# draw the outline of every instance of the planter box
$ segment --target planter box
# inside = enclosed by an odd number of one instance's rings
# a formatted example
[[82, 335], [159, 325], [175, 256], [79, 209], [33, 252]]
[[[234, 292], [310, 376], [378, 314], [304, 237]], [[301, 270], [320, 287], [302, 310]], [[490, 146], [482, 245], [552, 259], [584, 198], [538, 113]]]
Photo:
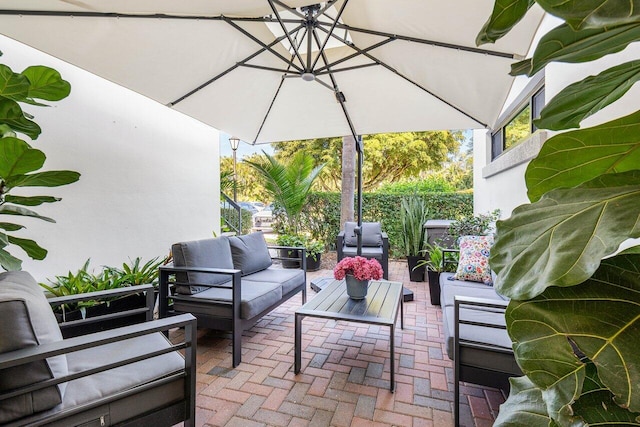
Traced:
[[410, 280], [414, 282], [424, 282], [425, 278], [426, 264], [419, 267], [415, 268], [419, 261], [424, 260], [424, 257], [420, 256], [407, 256], [408, 268], [409, 268]]
[[440, 284], [439, 282], [440, 272], [434, 271], [428, 268], [427, 272], [428, 282], [429, 287], [430, 299], [432, 305], [441, 305], [440, 298]]

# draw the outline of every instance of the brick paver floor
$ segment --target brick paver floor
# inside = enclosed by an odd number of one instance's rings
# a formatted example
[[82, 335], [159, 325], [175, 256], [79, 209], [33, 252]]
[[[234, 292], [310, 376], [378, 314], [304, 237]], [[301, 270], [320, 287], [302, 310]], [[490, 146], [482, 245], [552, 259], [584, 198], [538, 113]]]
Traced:
[[[198, 333], [196, 426], [435, 426], [453, 426], [453, 369], [443, 344], [441, 308], [430, 305], [427, 283], [410, 282], [406, 262], [392, 261], [390, 265], [390, 280], [399, 281], [414, 292], [415, 300], [405, 304], [405, 329], [396, 328], [397, 388], [394, 394], [389, 391], [389, 337], [387, 328], [307, 317], [303, 323], [302, 373], [294, 376], [294, 312], [301, 304], [301, 295], [296, 296], [265, 317], [243, 336], [242, 362], [236, 369], [231, 369], [231, 346], [228, 336], [201, 328]], [[467, 426], [491, 426], [504, 397], [500, 391], [467, 384], [462, 386], [461, 424]], [[331, 269], [308, 273], [308, 283], [314, 278], [332, 276]], [[316, 294], [308, 287], [308, 299]]]

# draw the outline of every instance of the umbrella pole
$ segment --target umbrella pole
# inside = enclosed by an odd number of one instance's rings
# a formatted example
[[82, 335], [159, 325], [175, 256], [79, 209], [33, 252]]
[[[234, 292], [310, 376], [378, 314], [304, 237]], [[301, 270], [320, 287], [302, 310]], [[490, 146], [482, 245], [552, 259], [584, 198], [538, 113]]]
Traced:
[[357, 255], [360, 256], [362, 255], [362, 202], [363, 197], [362, 192], [362, 179], [363, 157], [363, 149], [362, 136], [354, 137], [356, 146], [357, 156], [357, 226], [358, 231], [357, 236]]

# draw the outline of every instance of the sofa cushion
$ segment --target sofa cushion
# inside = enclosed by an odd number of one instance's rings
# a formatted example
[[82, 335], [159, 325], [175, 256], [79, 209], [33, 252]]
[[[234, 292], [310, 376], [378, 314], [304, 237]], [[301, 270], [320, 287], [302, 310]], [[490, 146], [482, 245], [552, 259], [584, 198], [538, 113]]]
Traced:
[[233, 260], [234, 268], [241, 270], [243, 276], [263, 270], [271, 266], [272, 262], [267, 245], [262, 232], [258, 232], [240, 236], [234, 236], [229, 239]]
[[[233, 260], [229, 240], [226, 236], [222, 236], [217, 238], [183, 242], [172, 245], [172, 253], [175, 267], [196, 267], [230, 269], [234, 269]], [[230, 276], [224, 274], [189, 272], [187, 273], [176, 273], [177, 282], [192, 284], [188, 286], [176, 286], [176, 292], [182, 294], [193, 294], [209, 289], [205, 286], [196, 286], [199, 284], [205, 284], [214, 285], [224, 283], [230, 280]]]
[[[379, 222], [362, 222], [362, 247], [373, 247], [382, 246], [383, 244], [381, 225]], [[357, 246], [357, 236], [354, 229], [358, 226], [356, 222], [345, 222], [344, 229], [344, 244], [347, 246]]]
[[[189, 312], [195, 315], [200, 314], [230, 318], [232, 315], [231, 306], [228, 304], [212, 304], [212, 302], [227, 303], [231, 301], [231, 288], [211, 288], [201, 292], [188, 296], [183, 296], [174, 300], [174, 307], [177, 311], [184, 312]], [[256, 282], [243, 278], [241, 285], [241, 292], [240, 315], [241, 319], [249, 319], [254, 317], [271, 306], [282, 300], [282, 287], [280, 284], [267, 282]]]
[[[375, 258], [382, 261], [383, 255], [383, 247], [366, 247], [362, 246], [361, 256], [368, 258]], [[350, 256], [348, 257], [353, 257], [357, 256], [357, 247], [343, 247], [343, 253], [345, 257]]]
[[255, 282], [262, 282], [279, 283], [282, 287], [282, 294], [285, 295], [302, 285], [306, 285], [304, 271], [300, 269], [287, 269], [270, 267], [265, 270], [257, 272], [245, 277], [242, 281], [249, 280]]
[[458, 265], [455, 278], [459, 280], [481, 282], [487, 285], [493, 285], [491, 271], [489, 265], [489, 259], [490, 249], [493, 243], [493, 236], [462, 236], [459, 240], [459, 244], [460, 248]]
[[[0, 326], [0, 354], [37, 345], [62, 341], [63, 338], [55, 317], [42, 289], [28, 272], [21, 271], [0, 273]], [[44, 361], [33, 362], [0, 371], [0, 392], [6, 392], [10, 390], [59, 377], [66, 376], [68, 372], [66, 357], [64, 355], [49, 358]], [[52, 408], [61, 403], [65, 390], [66, 384], [60, 384], [0, 401], [0, 424]]]

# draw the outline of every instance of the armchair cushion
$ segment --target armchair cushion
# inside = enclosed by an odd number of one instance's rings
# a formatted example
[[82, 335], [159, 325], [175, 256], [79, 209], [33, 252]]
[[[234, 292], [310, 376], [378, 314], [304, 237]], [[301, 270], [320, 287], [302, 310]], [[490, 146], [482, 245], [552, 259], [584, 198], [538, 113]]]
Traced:
[[[41, 344], [63, 341], [62, 335], [54, 315], [41, 288], [29, 273], [22, 271], [0, 273], [0, 324], [0, 354]], [[67, 375], [68, 371], [67, 358], [63, 355], [10, 368], [0, 371], [0, 392], [3, 392]], [[52, 408], [61, 403], [67, 384], [60, 384], [13, 397], [0, 402], [0, 424]]]
[[230, 242], [234, 268], [241, 270], [243, 277], [247, 275], [267, 269], [272, 265], [272, 260], [270, 256], [268, 248], [262, 232], [258, 232], [230, 238], [229, 241]]
[[457, 271], [454, 276], [456, 280], [480, 282], [486, 285], [492, 285], [493, 283], [489, 261], [490, 248], [493, 243], [493, 236], [461, 236], [459, 242], [460, 248], [460, 252]]
[[[373, 247], [382, 246], [383, 242], [381, 226], [380, 222], [362, 222], [362, 247]], [[357, 236], [354, 229], [358, 226], [356, 222], [345, 222], [344, 229], [344, 241], [346, 246], [357, 246]]]
[[[174, 260], [175, 267], [201, 267], [210, 268], [233, 269], [234, 265], [228, 237], [222, 236], [222, 237], [193, 241], [183, 242], [172, 245], [172, 252]], [[208, 285], [218, 285], [230, 281], [230, 275], [209, 273], [187, 272], [189, 273], [176, 273], [177, 282]], [[176, 292], [182, 294], [193, 294], [204, 291], [210, 287], [205, 286], [189, 285], [176, 285]]]

